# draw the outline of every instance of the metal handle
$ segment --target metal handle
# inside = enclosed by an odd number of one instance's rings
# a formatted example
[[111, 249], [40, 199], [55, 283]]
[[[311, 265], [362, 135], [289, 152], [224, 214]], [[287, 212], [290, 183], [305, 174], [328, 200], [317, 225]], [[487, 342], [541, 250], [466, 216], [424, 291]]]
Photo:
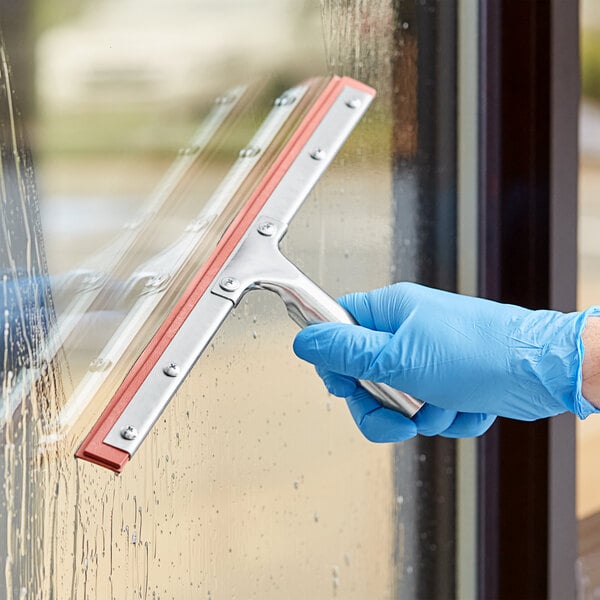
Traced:
[[[283, 301], [291, 318], [301, 327], [324, 322], [337, 322], [349, 324], [357, 324], [351, 314], [347, 311], [294, 265], [281, 256], [289, 265], [288, 276], [277, 280], [261, 281], [257, 283], [255, 287], [272, 291], [279, 295]], [[370, 393], [385, 407], [400, 412], [409, 417], [413, 417], [424, 404], [410, 395], [383, 383], [360, 380], [361, 386]]]

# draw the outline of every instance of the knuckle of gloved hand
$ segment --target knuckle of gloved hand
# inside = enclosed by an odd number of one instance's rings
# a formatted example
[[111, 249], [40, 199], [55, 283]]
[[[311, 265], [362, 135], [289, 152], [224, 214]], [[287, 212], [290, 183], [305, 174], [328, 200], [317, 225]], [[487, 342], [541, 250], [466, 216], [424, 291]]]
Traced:
[[418, 411], [414, 418], [418, 433], [425, 436], [433, 436], [438, 435], [450, 427], [455, 420], [457, 415], [456, 411], [442, 409], [436, 406], [427, 403], [422, 409]]
[[495, 420], [495, 416], [482, 413], [461, 413], [453, 424], [442, 435], [455, 438], [464, 437], [478, 437], [484, 434], [491, 426]]
[[403, 281], [394, 284], [388, 288], [393, 292], [397, 300], [404, 303], [413, 301], [420, 293], [424, 288], [418, 284], [407, 281]]
[[406, 281], [402, 281], [393, 284], [389, 287], [399, 294], [409, 294], [413, 292], [416, 286], [416, 284], [412, 282]]

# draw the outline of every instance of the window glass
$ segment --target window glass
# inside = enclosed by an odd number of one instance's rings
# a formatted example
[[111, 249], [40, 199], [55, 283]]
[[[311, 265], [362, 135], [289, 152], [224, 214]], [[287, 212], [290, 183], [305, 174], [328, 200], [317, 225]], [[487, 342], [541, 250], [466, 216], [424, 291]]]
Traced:
[[[41, 217], [27, 213], [23, 220], [38, 227], [26, 237], [14, 222], [8, 225], [16, 238], [40, 242], [36, 262], [28, 262], [24, 279], [38, 282], [42, 297], [31, 312], [43, 323], [32, 329], [46, 346], [56, 344], [51, 334], [66, 317], [78, 317], [72, 331], [57, 343], [43, 373], [29, 380], [5, 429], [3, 473], [5, 485], [0, 555], [6, 555], [6, 598], [386, 598], [418, 596], [423, 564], [433, 573], [438, 555], [448, 571], [438, 581], [453, 590], [454, 516], [454, 445], [372, 445], [359, 434], [342, 400], [329, 396], [311, 368], [294, 357], [290, 348], [296, 329], [276, 295], [251, 291], [229, 316], [125, 471], [120, 475], [72, 457], [80, 442], [144, 344], [142, 340], [116, 368], [107, 394], [83, 399], [94, 404], [83, 416], [76, 410], [63, 430], [55, 422], [87, 373], [104, 369], [101, 352], [139, 297], [136, 286], [149, 284], [143, 267], [177, 241], [206, 198], [216, 191], [280, 93], [310, 77], [329, 74], [348, 75], [377, 88], [377, 99], [296, 216], [282, 245], [284, 253], [332, 295], [377, 287], [405, 277], [448, 288], [455, 286], [455, 201], [454, 13], [437, 6], [441, 3], [331, 0], [59, 0], [31, 3], [28, 13], [5, 17], [16, 23], [6, 38], [32, 151]], [[159, 202], [173, 169], [189, 160], [194, 165], [164, 205]], [[201, 138], [220, 106], [238, 92], [240, 100], [207, 137]], [[84, 308], [76, 303], [98, 284], [97, 275], [112, 279]], [[428, 34], [444, 29], [443, 44]], [[147, 326], [147, 341], [161, 319]], [[166, 315], [174, 295], [160, 308]]]

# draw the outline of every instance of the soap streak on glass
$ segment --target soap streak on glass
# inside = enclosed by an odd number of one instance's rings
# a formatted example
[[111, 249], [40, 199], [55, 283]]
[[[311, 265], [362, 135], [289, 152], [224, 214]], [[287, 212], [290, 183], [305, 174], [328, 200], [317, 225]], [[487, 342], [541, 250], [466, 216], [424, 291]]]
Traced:
[[2, 488], [0, 499], [0, 555], [1, 559], [0, 598], [23, 598], [30, 592], [30, 597], [51, 598], [50, 571], [44, 568], [44, 546], [51, 536], [53, 491], [57, 483], [45, 457], [38, 452], [37, 441], [48, 426], [62, 392], [62, 377], [66, 373], [60, 354], [51, 364], [45, 361], [46, 338], [55, 321], [39, 215], [35, 178], [30, 150], [22, 130], [22, 119], [18, 110], [6, 48], [0, 35], [0, 305], [2, 317], [1, 362], [2, 393], [0, 400], [0, 445], [3, 453], [0, 465]]

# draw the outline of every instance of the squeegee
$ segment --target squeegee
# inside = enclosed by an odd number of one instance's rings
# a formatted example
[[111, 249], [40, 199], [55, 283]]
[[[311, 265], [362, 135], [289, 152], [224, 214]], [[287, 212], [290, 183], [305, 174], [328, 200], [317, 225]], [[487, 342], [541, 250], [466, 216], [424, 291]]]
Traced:
[[[288, 91], [275, 100], [273, 108], [224, 178], [177, 239], [129, 275], [130, 289], [137, 295], [120, 325], [102, 351], [100, 362], [105, 367], [92, 369], [85, 375], [65, 407], [66, 413], [76, 414], [93, 397], [111, 389], [109, 376], [119, 374], [114, 368], [133, 356], [131, 347], [140, 348], [140, 334], [145, 341], [110, 398], [106, 407], [77, 451], [76, 456], [119, 473], [138, 449], [165, 408], [226, 317], [249, 290], [269, 290], [282, 299], [291, 318], [302, 327], [319, 322], [332, 321], [355, 323], [352, 316], [280, 253], [279, 245], [291, 220], [367, 109], [376, 94], [373, 89], [348, 77], [314, 78]], [[362, 385], [377, 398], [382, 405], [412, 417], [422, 405], [418, 400], [385, 384], [361, 381]], [[161, 304], [169, 308], [165, 319], [154, 330], [143, 327]], [[134, 285], [141, 280], [145, 286]]]

